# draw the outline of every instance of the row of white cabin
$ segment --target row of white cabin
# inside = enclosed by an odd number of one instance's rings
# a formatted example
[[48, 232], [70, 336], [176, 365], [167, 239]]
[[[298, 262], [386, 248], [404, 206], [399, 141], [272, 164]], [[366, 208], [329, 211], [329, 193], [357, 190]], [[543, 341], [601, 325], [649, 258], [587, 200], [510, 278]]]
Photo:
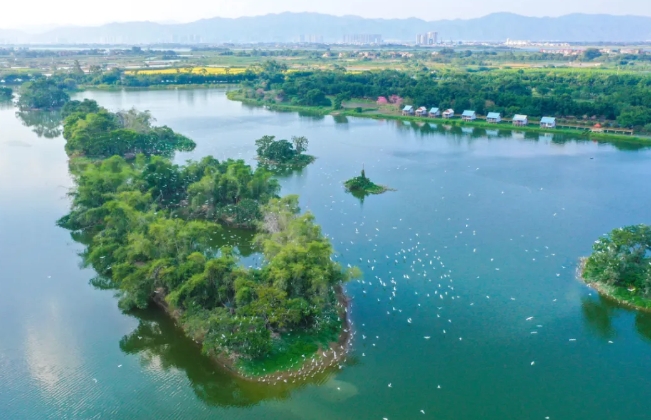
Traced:
[[[454, 117], [455, 113], [453, 109], [448, 109], [442, 112], [439, 108], [434, 107], [428, 111], [426, 107], [420, 107], [417, 109], [410, 105], [406, 105], [402, 111], [402, 115], [406, 116], [413, 115], [421, 117], [441, 117], [445, 119], [449, 119]], [[512, 120], [513, 124], [517, 126], [528, 126], [528, 117], [525, 115], [515, 114]], [[554, 117], [543, 117], [540, 122], [540, 126], [543, 128], [556, 128], [556, 121]], [[486, 117], [486, 121], [489, 123], [499, 123], [502, 121], [500, 113], [493, 112], [489, 112]], [[461, 115], [461, 119], [465, 121], [472, 121], [477, 119], [477, 115], [475, 111], [469, 110], [465, 110]]]

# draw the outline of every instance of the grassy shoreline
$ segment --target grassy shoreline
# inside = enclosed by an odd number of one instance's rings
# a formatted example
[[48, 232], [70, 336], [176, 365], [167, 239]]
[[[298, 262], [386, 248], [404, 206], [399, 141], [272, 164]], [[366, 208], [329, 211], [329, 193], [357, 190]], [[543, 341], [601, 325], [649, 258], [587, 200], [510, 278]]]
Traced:
[[397, 115], [382, 113], [360, 113], [350, 109], [334, 110], [330, 107], [316, 107], [279, 104], [271, 104], [248, 98], [242, 97], [237, 89], [227, 93], [227, 97], [231, 100], [240, 102], [247, 105], [265, 107], [271, 110], [283, 112], [298, 112], [304, 115], [324, 116], [328, 115], [367, 118], [381, 120], [394, 120], [421, 123], [428, 122], [453, 126], [515, 131], [526, 132], [561, 134], [604, 143], [614, 142], [647, 145], [651, 146], [651, 138], [627, 135], [604, 133], [596, 133], [585, 130], [559, 129], [548, 129], [535, 126], [516, 127], [505, 123], [496, 124], [479, 121], [463, 121], [457, 118], [449, 119]]
[[[327, 348], [319, 347], [311, 353], [298, 355], [290, 355], [275, 365], [276, 370], [266, 370], [260, 366], [255, 366], [249, 363], [243, 362], [238, 358], [224, 353], [220, 354], [211, 353], [207, 355], [214, 363], [228, 371], [235, 376], [246, 381], [273, 384], [284, 382], [291, 378], [294, 382], [307, 382], [315, 375], [324, 373], [339, 366], [346, 358], [353, 334], [348, 314], [350, 301], [342, 286], [337, 286], [336, 291], [337, 300], [341, 308], [338, 314], [341, 320], [341, 326], [335, 340], [329, 341]], [[155, 305], [165, 312], [183, 332], [187, 336], [193, 340], [199, 347], [203, 346], [203, 337], [194, 337], [184, 328], [182, 320], [183, 315], [181, 312], [172, 310], [164, 299], [159, 295], [155, 295], [153, 301]]]
[[577, 268], [577, 279], [599, 293], [602, 296], [630, 309], [647, 312], [651, 312], [651, 299], [644, 298], [625, 288], [601, 283], [588, 281], [584, 276], [584, 267], [588, 257], [582, 257]]

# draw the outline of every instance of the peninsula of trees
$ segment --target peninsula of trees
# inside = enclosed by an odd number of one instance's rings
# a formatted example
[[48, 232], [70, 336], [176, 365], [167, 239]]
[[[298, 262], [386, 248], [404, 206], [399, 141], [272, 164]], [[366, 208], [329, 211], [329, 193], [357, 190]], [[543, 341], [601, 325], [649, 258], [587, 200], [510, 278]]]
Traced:
[[598, 239], [593, 246], [593, 253], [583, 261], [581, 274], [583, 279], [602, 293], [624, 303], [640, 308], [651, 309], [651, 227], [644, 225], [634, 225], [615, 229], [608, 234]]
[[[330, 343], [338, 340], [347, 322], [341, 285], [359, 271], [355, 269], [346, 270], [332, 260], [333, 249], [310, 213], [300, 214], [297, 196], [278, 197], [279, 184], [265, 168], [253, 169], [240, 160], [218, 161], [210, 156], [181, 166], [172, 163], [166, 153], [179, 147], [172, 130], [152, 127], [150, 114], [134, 111], [111, 113], [88, 100], [67, 106], [65, 124], [68, 153], [74, 156], [106, 157], [77, 166], [71, 213], [59, 220], [58, 224], [89, 238], [83, 260], [99, 273], [92, 283], [98, 287], [117, 290], [121, 309], [144, 308], [154, 303], [165, 308], [191, 338], [202, 345], [204, 352], [244, 375], [265, 375], [291, 367], [288, 362], [299, 363], [328, 351]], [[220, 236], [228, 234], [232, 228], [250, 229], [257, 233], [255, 243], [265, 261], [260, 267], [245, 268], [233, 247], [218, 245]], [[130, 163], [121, 155], [138, 152]]]

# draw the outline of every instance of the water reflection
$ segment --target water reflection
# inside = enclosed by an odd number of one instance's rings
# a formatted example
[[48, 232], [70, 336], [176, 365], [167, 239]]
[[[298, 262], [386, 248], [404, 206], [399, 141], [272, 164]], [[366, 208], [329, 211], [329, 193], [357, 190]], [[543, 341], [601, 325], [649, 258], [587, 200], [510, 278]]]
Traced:
[[14, 104], [11, 99], [0, 99], [0, 110], [4, 110], [12, 108], [14, 105]]
[[125, 354], [138, 355], [144, 368], [166, 372], [176, 369], [185, 373], [196, 396], [205, 403], [212, 406], [231, 407], [244, 407], [254, 405], [264, 400], [284, 400], [290, 397], [291, 391], [305, 386], [311, 383], [324, 383], [329, 377], [328, 373], [317, 375], [308, 382], [294, 383], [283, 381], [275, 385], [249, 381], [238, 378], [223, 368], [219, 367], [210, 359], [201, 353], [200, 347], [183, 333], [166, 314], [156, 308], [131, 312], [128, 315], [139, 319], [138, 327], [120, 340], [119, 347]]
[[614, 302], [608, 300], [599, 295], [596, 299], [591, 297], [585, 297], [582, 299], [581, 306], [586, 327], [590, 331], [602, 339], [612, 339], [615, 335], [615, 331], [613, 327], [612, 318], [618, 315], [618, 305]]
[[31, 128], [34, 133], [39, 137], [50, 138], [48, 139], [59, 137], [62, 133], [62, 128], [61, 124], [62, 120], [60, 110], [34, 110], [24, 111], [20, 110], [16, 112], [16, 117], [19, 118], [24, 126]]
[[625, 314], [634, 314], [634, 323], [635, 329], [639, 336], [646, 341], [651, 342], [651, 313], [647, 312], [637, 311], [622, 305], [611, 299], [599, 295], [596, 297], [584, 297], [581, 304], [584, 322], [588, 330], [600, 338], [610, 340], [617, 336], [617, 332], [613, 324], [614, 319]]
[[651, 314], [647, 313], [637, 312], [635, 319], [635, 326], [636, 330], [640, 337], [647, 341], [651, 342]]

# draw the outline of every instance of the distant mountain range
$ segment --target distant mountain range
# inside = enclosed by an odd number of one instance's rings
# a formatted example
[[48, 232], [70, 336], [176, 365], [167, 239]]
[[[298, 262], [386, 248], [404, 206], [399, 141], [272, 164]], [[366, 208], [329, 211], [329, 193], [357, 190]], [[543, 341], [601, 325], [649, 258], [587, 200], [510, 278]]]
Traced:
[[163, 24], [148, 22], [113, 23], [95, 27], [61, 27], [38, 34], [29, 34], [18, 31], [0, 29], [0, 43], [123, 44], [184, 43], [188, 44], [207, 43], [292, 42], [300, 40], [301, 35], [307, 35], [325, 42], [341, 42], [345, 35], [360, 34], [379, 34], [387, 41], [415, 41], [417, 34], [430, 31], [438, 32], [440, 40], [467, 41], [503, 41], [508, 38], [512, 39], [536, 41], [598, 42], [635, 42], [651, 40], [651, 17], [575, 14], [558, 17], [529, 17], [508, 13], [497, 13], [476, 19], [428, 21], [416, 18], [404, 19], [369, 19], [353, 16], [336, 16], [313, 13], [282, 13], [254, 17], [228, 18], [212, 18], [184, 24]]

